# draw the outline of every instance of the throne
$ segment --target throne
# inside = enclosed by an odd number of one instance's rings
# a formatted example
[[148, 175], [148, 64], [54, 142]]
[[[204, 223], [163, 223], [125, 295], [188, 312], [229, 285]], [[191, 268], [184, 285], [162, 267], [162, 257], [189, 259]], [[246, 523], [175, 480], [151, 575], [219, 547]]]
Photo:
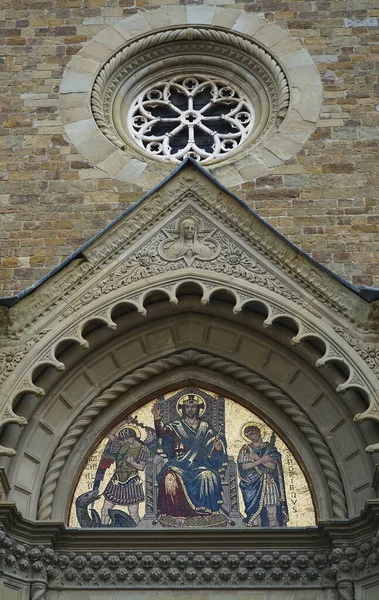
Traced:
[[[206, 404], [206, 408], [200, 419], [207, 421], [215, 431], [225, 435], [225, 399], [221, 396], [214, 397], [203, 390], [192, 386], [181, 390], [174, 394], [168, 400], [161, 396], [157, 398], [162, 417], [162, 422], [165, 424], [176, 420], [182, 416], [177, 413], [177, 402], [182, 395], [186, 394], [194, 394], [203, 397]], [[146, 510], [144, 519], [155, 521], [157, 513], [157, 501], [158, 489], [157, 476], [167, 461], [167, 457], [163, 452], [160, 440], [156, 455], [150, 459], [146, 465], [145, 472], [145, 484]], [[223, 503], [220, 510], [232, 521], [241, 519], [241, 514], [239, 510], [239, 505], [237, 483], [237, 467], [236, 462], [232, 457], [228, 456], [228, 463], [222, 479]]]

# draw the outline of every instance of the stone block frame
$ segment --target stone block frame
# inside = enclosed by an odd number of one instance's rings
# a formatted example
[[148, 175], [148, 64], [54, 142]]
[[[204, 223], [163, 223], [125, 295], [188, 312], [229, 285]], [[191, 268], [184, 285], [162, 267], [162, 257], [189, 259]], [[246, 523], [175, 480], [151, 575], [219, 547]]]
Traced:
[[94, 82], [103, 67], [120, 50], [155, 33], [164, 33], [174, 29], [203, 27], [215, 32], [231, 36], [236, 35], [266, 52], [277, 62], [287, 79], [290, 91], [289, 104], [283, 121], [260, 140], [221, 162], [208, 166], [211, 173], [225, 185], [231, 187], [256, 179], [289, 159], [298, 152], [315, 129], [321, 107], [322, 97], [322, 84], [316, 67], [307, 51], [285, 30], [256, 14], [249, 14], [242, 10], [232, 10], [214, 6], [171, 6], [148, 11], [143, 10], [103, 30], [84, 46], [69, 64], [63, 78], [60, 91], [60, 108], [63, 125], [70, 141], [98, 170], [98, 176], [111, 177], [134, 184], [142, 189], [150, 189], [169, 174], [172, 166], [170, 162], [160, 162], [142, 154], [128, 146], [122, 150], [101, 131], [94, 116], [91, 99]]

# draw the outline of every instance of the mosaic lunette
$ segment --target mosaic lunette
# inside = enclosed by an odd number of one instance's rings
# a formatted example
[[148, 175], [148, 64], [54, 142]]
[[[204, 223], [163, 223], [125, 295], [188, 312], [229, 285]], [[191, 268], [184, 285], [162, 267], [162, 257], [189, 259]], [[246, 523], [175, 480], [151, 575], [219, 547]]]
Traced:
[[281, 438], [256, 415], [236, 402], [207, 390], [193, 387], [174, 391], [158, 397], [127, 416], [107, 433], [88, 459], [76, 486], [70, 510], [69, 525], [73, 527], [120, 527], [144, 529], [167, 528], [194, 528], [225, 527], [229, 528], [303, 526], [315, 525], [315, 514], [310, 490], [299, 464]]

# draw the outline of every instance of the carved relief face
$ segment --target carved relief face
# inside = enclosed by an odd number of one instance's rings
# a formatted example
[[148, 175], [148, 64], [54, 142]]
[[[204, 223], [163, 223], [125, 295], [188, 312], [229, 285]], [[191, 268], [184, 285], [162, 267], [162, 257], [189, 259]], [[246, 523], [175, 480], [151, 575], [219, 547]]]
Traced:
[[191, 240], [194, 238], [195, 232], [195, 224], [193, 221], [188, 219], [184, 221], [182, 227], [183, 227], [183, 231], [184, 239], [187, 240]]
[[218, 241], [213, 236], [217, 233], [217, 229], [206, 229], [203, 222], [194, 217], [188, 215], [182, 217], [177, 220], [174, 226], [163, 230], [167, 239], [162, 241], [158, 249], [160, 256], [165, 260], [173, 261], [183, 259], [187, 266], [191, 266], [195, 260], [207, 261], [216, 258], [221, 251], [221, 247]]

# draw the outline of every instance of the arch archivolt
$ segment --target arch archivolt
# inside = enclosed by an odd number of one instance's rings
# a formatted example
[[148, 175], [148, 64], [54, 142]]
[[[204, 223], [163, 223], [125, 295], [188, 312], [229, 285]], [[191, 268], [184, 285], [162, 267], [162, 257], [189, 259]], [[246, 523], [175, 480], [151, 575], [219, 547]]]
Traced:
[[[351, 412], [361, 405], [354, 400], [358, 392], [351, 390], [346, 392], [351, 409], [342, 402], [334, 388], [345, 376], [332, 364], [325, 364], [326, 379], [313, 366], [320, 353], [304, 348], [300, 354], [296, 345], [288, 352], [288, 331], [279, 325], [266, 331], [262, 326], [265, 315], [244, 312], [233, 315], [230, 304], [214, 299], [206, 306], [197, 298], [179, 295], [179, 304], [174, 308], [166, 300], [147, 305], [146, 318], [134, 312], [115, 316], [116, 331], [106, 329], [100, 324], [86, 335], [89, 351], [74, 344], [59, 356], [66, 366], [66, 373], [56, 373], [51, 369], [41, 373], [36, 383], [46, 389], [46, 394], [27, 415], [29, 423], [24, 430], [12, 428], [12, 443], [18, 454], [9, 461], [9, 477], [12, 488], [10, 499], [16, 501], [25, 517], [47, 519], [63, 519], [62, 497], [66, 498], [81, 459], [104, 429], [123, 411], [149, 399], [157, 392], [180, 385], [186, 377], [224, 391], [259, 413], [281, 431], [293, 449], [304, 458], [304, 468], [308, 472], [316, 496], [320, 518], [341, 518], [359, 513], [365, 501], [373, 495], [371, 487], [372, 464], [363, 447], [373, 438], [365, 437], [351, 419]], [[93, 319], [86, 324], [96, 324]]]
[[[59, 443], [47, 469], [41, 491], [37, 516], [41, 521], [51, 518], [56, 488], [66, 462], [84, 432], [96, 417], [114, 401], [138, 384], [163, 373], [182, 368], [191, 365], [207, 371], [216, 371], [245, 384], [271, 402], [287, 415], [299, 429], [312, 449], [323, 471], [330, 496], [332, 515], [336, 518], [343, 518], [347, 516], [346, 503], [343, 486], [335, 461], [322, 437], [305, 412], [286, 394], [270, 382], [235, 362], [194, 350], [185, 351], [159, 359], [137, 369], [111, 386], [89, 403], [80, 415], [71, 425]], [[198, 383], [199, 375], [192, 369], [190, 379]], [[209, 376], [203, 379], [209, 386]]]
[[[42, 368], [51, 367], [63, 372], [65, 366], [60, 357], [60, 348], [69, 343], [75, 343], [84, 348], [90, 347], [84, 331], [98, 323], [103, 323], [112, 331], [118, 328], [113, 316], [124, 305], [134, 312], [147, 316], [149, 299], [158, 294], [165, 297], [174, 306], [179, 304], [182, 286], [194, 285], [200, 292], [202, 305], [206, 305], [221, 293], [232, 299], [232, 313], [236, 316], [253, 307], [257, 307], [266, 314], [262, 326], [269, 329], [277, 322], [288, 321], [294, 331], [290, 342], [295, 346], [307, 342], [313, 342], [323, 347], [324, 351], [314, 362], [314, 367], [323, 367], [330, 363], [339, 365], [347, 376], [336, 385], [337, 392], [344, 392], [349, 389], [361, 390], [367, 401], [368, 409], [356, 416], [357, 420], [372, 419], [379, 422], [379, 409], [378, 384], [376, 376], [366, 363], [343, 337], [336, 332], [335, 323], [306, 301], [297, 302], [264, 287], [238, 279], [230, 281], [222, 274], [190, 269], [186, 269], [184, 273], [179, 271], [159, 275], [127, 287], [128, 291], [120, 286], [113, 290], [111, 285], [100, 297], [82, 302], [73, 300], [74, 309], [67, 310], [66, 304], [43, 321], [38, 330], [31, 331], [29, 340], [24, 347], [26, 351], [16, 350], [13, 366], [3, 386], [5, 402], [0, 424], [15, 423], [25, 426], [25, 418], [15, 413], [13, 407], [16, 398], [28, 392], [40, 397], [46, 393], [43, 387], [35, 384], [35, 376]], [[0, 454], [13, 455], [13, 449], [2, 447]], [[370, 445], [369, 451], [377, 450], [379, 445]], [[346, 323], [339, 323], [342, 330]]]

